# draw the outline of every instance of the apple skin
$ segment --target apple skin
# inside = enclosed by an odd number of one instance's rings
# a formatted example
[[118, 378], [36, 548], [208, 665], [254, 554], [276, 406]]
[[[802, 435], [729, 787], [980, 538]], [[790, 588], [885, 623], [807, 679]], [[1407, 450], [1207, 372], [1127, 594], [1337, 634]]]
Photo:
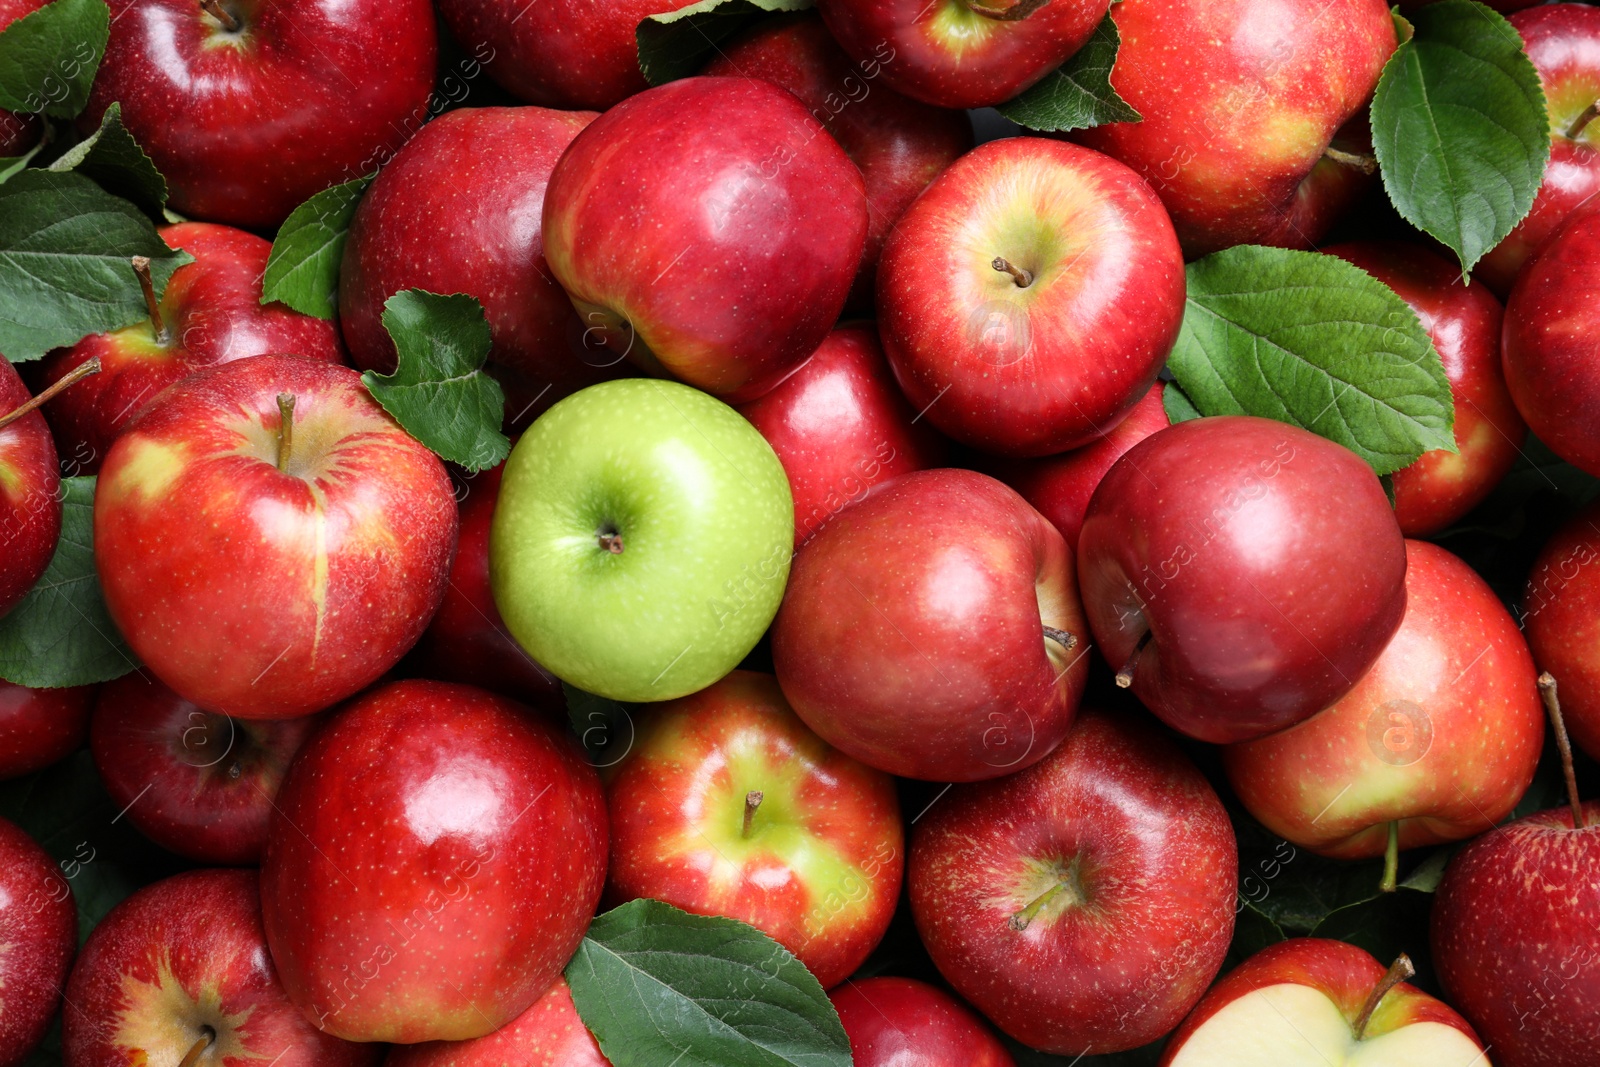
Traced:
[[[0, 558], [0, 618], [9, 612], [32, 589], [49, 565], [60, 536], [62, 513], [58, 459], [55, 444], [43, 415], [36, 410], [0, 429], [0, 545], [5, 546]], [[9, 414], [31, 399], [31, 394], [9, 361], [0, 355], [0, 415]]]
[[[908, 867], [911, 910], [924, 944], [944, 979], [1002, 1030], [1031, 1048], [1058, 1054], [1109, 1053], [1146, 1045], [1176, 1027], [1219, 970], [1233, 934], [1238, 850], [1226, 812], [1205, 778], [1171, 742], [1140, 722], [1085, 710], [1060, 748], [1033, 767], [996, 781], [956, 786], [917, 822]], [[1021, 930], [1012, 920], [1032, 908]]]
[[170, 340], [162, 341], [147, 320], [110, 333], [90, 335], [71, 347], [49, 355], [42, 365], [43, 386], [51, 385], [91, 358], [100, 358], [102, 370], [68, 388], [45, 406], [46, 415], [62, 452], [70, 454], [82, 474], [96, 473], [116, 436], [161, 390], [198, 370], [252, 356], [284, 353], [338, 364], [345, 361], [337, 324], [295, 312], [282, 304], [262, 304], [262, 275], [272, 247], [269, 241], [236, 228], [205, 223], [181, 223], [158, 231], [168, 246], [189, 252], [196, 261], [175, 271], [161, 299], [161, 314]]
[[1521, 618], [1535, 663], [1556, 678], [1565, 724], [1573, 743], [1592, 757], [1600, 760], [1600, 566], [1600, 504], [1591, 504], [1563, 525], [1545, 545], [1533, 566], [1523, 601]]
[[[1042, 760], [1068, 733], [1087, 679], [1086, 630], [1066, 546], [1054, 528], [1016, 493], [995, 480], [969, 470], [918, 471], [885, 484], [841, 512], [797, 553], [772, 633], [772, 658], [782, 690], [800, 718], [830, 744], [868, 765], [900, 776], [941, 781], [974, 781], [1010, 773]], [[1044, 634], [1044, 626], [1067, 632], [1076, 638], [1071, 650]]]
[[818, 6], [828, 27], [845, 51], [860, 62], [879, 61], [887, 84], [908, 96], [941, 107], [963, 109], [996, 105], [1016, 96], [1062, 64], [1087, 41], [1110, 7], [1109, 0], [1055, 0], [1039, 5], [1022, 0], [819, 0]]
[[578, 1015], [565, 979], [559, 978], [542, 997], [518, 1017], [490, 1035], [461, 1042], [428, 1042], [420, 1044], [392, 1046], [384, 1062], [386, 1067], [505, 1067], [513, 1062], [518, 1067], [612, 1067]]
[[660, 701], [688, 695], [724, 677], [755, 647], [779, 607], [793, 552], [793, 506], [782, 464], [759, 433], [730, 407], [685, 385], [648, 379], [625, 379], [590, 387], [558, 403], [521, 437], [506, 463], [490, 536], [490, 576], [495, 602], [517, 642], [556, 676], [582, 689], [621, 701]]
[[[442, 461], [393, 422], [351, 368], [286, 356], [261, 356], [209, 368], [171, 387], [121, 434], [110, 451], [97, 484], [94, 517], [95, 559], [110, 615], [142, 662], [178, 694], [207, 710], [247, 718], [288, 718], [323, 709], [374, 682], [414, 644], [442, 599], [456, 538], [456, 507]], [[280, 394], [297, 397], [289, 471], [277, 470]]]
[[1075, 553], [1085, 514], [1094, 490], [1115, 462], [1138, 442], [1170, 425], [1163, 401], [1164, 385], [1158, 381], [1136, 402], [1125, 417], [1087, 444], [1053, 457], [992, 462], [986, 471], [1017, 491], [1060, 531], [1070, 551]]
[[8, 820], [0, 819], [0, 942], [6, 949], [0, 956], [0, 986], [6, 993], [0, 1008], [0, 1067], [14, 1067], [23, 1063], [43, 1038], [60, 1004], [61, 993], [77, 943], [77, 907], [69, 884], [52, 859], [26, 832]]
[[381, 320], [385, 300], [410, 287], [443, 294], [466, 293], [480, 300], [490, 325], [492, 345], [486, 368], [506, 389], [508, 422], [521, 428], [558, 399], [607, 376], [601, 368], [621, 361], [613, 352], [586, 353], [580, 342], [584, 331], [564, 291], [550, 276], [543, 252], [541, 217], [546, 185], [555, 162], [577, 133], [595, 117], [593, 113], [498, 107], [449, 111], [428, 124], [386, 165], [361, 201], [349, 231], [340, 277], [340, 325], [356, 366], [392, 374], [396, 361], [395, 347]]
[[351, 1040], [409, 1042], [479, 1038], [519, 1016], [558, 979], [593, 916], [604, 882], [608, 838], [605, 802], [598, 777], [564, 731], [515, 702], [468, 686], [404, 680], [374, 690], [345, 706], [301, 749], [278, 795], [262, 863], [261, 886], [267, 940], [289, 996], [320, 1029]]
[[313, 1029], [289, 1000], [265, 948], [255, 871], [196, 869], [144, 887], [115, 907], [89, 936], [67, 983], [66, 998], [77, 1010], [63, 1012], [63, 1057], [67, 1067], [142, 1067], [146, 1064], [177, 1064], [210, 1029], [216, 1039], [198, 1063], [237, 1064], [257, 1059], [287, 1067], [363, 1067], [378, 1062], [379, 1048], [346, 1042]]
[[850, 1042], [854, 1067], [1015, 1067], [1013, 1058], [983, 1022], [963, 1003], [936, 987], [920, 981], [898, 977], [875, 977], [842, 985], [829, 994]]
[[17, 777], [42, 769], [63, 759], [81, 747], [88, 736], [91, 708], [95, 690], [92, 686], [45, 689], [25, 688], [0, 679], [0, 780]]
[[[1198, 1051], [1188, 1045], [1207, 1024], [1242, 999], [1265, 989], [1288, 995], [1284, 987], [1301, 987], [1325, 997], [1350, 1028], [1348, 1040], [1355, 1043], [1354, 1028], [1369, 996], [1385, 976], [1386, 967], [1360, 947], [1330, 939], [1299, 937], [1269, 945], [1221, 978], [1168, 1041], [1159, 1067], [1184, 1067]], [[1458, 1050], [1467, 1053], [1459, 1067], [1470, 1067], [1473, 1052], [1483, 1049], [1470, 1025], [1448, 1005], [1402, 981], [1384, 996], [1367, 1024], [1361, 1046], [1371, 1043], [1403, 1031], [1413, 1041], [1423, 1032], [1409, 1029], [1426, 1026], [1428, 1039], [1447, 1041], [1448, 1048], [1433, 1045], [1434, 1052], [1446, 1056]], [[1284, 1064], [1285, 1043], [1294, 1043], [1294, 1051], [1313, 1051], [1306, 1037], [1285, 1015], [1276, 1033], [1253, 1032], [1257, 1042], [1247, 1050], [1235, 1046], [1233, 1064]], [[1430, 1051], [1415, 1044], [1362, 1062], [1392, 1064], [1428, 1062], [1443, 1067], [1457, 1060], [1437, 1057], [1425, 1061], [1409, 1058]], [[1325, 1067], [1337, 1067], [1317, 1048], [1311, 1061]], [[1214, 1043], [1207, 1051], [1214, 1055], [1223, 1049]]]
[[1499, 355], [1504, 309], [1482, 284], [1463, 285], [1459, 266], [1420, 246], [1393, 241], [1371, 241], [1333, 246], [1322, 250], [1349, 261], [1390, 287], [1415, 311], [1440, 355], [1455, 403], [1454, 437], [1459, 454], [1434, 449], [1393, 475], [1394, 509], [1403, 534], [1423, 538], [1446, 528], [1479, 505], [1514, 466], [1527, 431], [1507, 389]]
[[1092, 496], [1077, 548], [1078, 576], [1088, 619], [1106, 662], [1131, 670], [1133, 693], [1163, 721], [1188, 736], [1218, 744], [1249, 740], [1294, 726], [1345, 695], [1376, 659], [1400, 624], [1405, 604], [1405, 544], [1382, 487], [1369, 466], [1345, 448], [1297, 427], [1250, 416], [1221, 416], [1186, 421], [1144, 439], [1115, 463]]
[[1471, 842], [1453, 857], [1435, 895], [1430, 931], [1433, 963], [1445, 993], [1494, 1050], [1495, 1063], [1501, 1067], [1595, 1067], [1600, 1064], [1600, 872], [1600, 801], [1584, 804], [1585, 828], [1575, 832], [1571, 810], [1565, 806], [1511, 822]]
[[1496, 248], [1487, 253], [1474, 268], [1475, 276], [1503, 298], [1510, 291], [1521, 268], [1577, 208], [1600, 190], [1600, 127], [1591, 122], [1577, 137], [1567, 136], [1572, 125], [1586, 109], [1600, 99], [1600, 11], [1582, 3], [1554, 3], [1512, 14], [1509, 20], [1523, 38], [1526, 52], [1538, 71], [1546, 96], [1552, 135], [1551, 154], [1540, 190], [1529, 213]]
[[[16, 113], [0, 108], [0, 158], [22, 156], [37, 144], [43, 131], [43, 123], [37, 115]], [[43, 7], [49, 0], [0, 0], [0, 31], [6, 29], [12, 22]]]
[[1491, 829], [1512, 812], [1533, 778], [1544, 739], [1544, 714], [1537, 690], [1535, 666], [1518, 626], [1492, 589], [1462, 560], [1429, 542], [1407, 541], [1406, 612], [1398, 631], [1356, 686], [1330, 707], [1291, 729], [1222, 750], [1227, 775], [1243, 805], [1274, 834], [1324, 855], [1355, 860], [1384, 854], [1389, 822], [1398, 820], [1401, 849], [1469, 838]]
[[1368, 184], [1371, 177], [1323, 155], [1341, 129], [1364, 110], [1398, 41], [1385, 0], [1333, 0], [1310, 17], [1304, 5], [1261, 0], [1127, 0], [1111, 9], [1122, 43], [1110, 82], [1121, 97], [1144, 116], [1143, 122], [1110, 124], [1074, 133], [1074, 139], [1122, 160], [1149, 181], [1170, 212], [1186, 255], [1193, 259], [1240, 243], [1311, 249]]
[[198, 862], [219, 865], [254, 865], [260, 861], [272, 806], [289, 763], [321, 718], [316, 715], [281, 721], [251, 721], [207, 713], [158, 682], [134, 672], [100, 687], [90, 731], [90, 747], [107, 793], [135, 827], [157, 845]]
[[[838, 985], [858, 969], [885, 934], [898, 902], [904, 863], [904, 844], [894, 780], [829, 747], [796, 717], [772, 676], [737, 670], [705, 691], [644, 710], [633, 745], [606, 780], [612, 844], [607, 896], [615, 904], [646, 896], [697, 914], [729, 916], [757, 927], [793, 953], [826, 989]], [[745, 835], [742, 828], [749, 793], [763, 793]]]
[[[983, 144], [946, 169], [903, 215], [884, 248], [878, 276], [879, 327], [891, 366], [911, 405], [948, 436], [985, 451], [1012, 456], [1047, 456], [1094, 441], [1121, 418], [1153, 384], [1181, 328], [1186, 288], [1182, 254], [1168, 216], [1148, 186], [1120, 162], [1076, 145], [1039, 137], [1014, 137]], [[1026, 287], [993, 265], [997, 256], [1034, 276]]]
[[908, 206], [937, 175], [973, 146], [973, 131], [968, 117], [960, 111], [936, 108], [899, 94], [882, 82], [873, 84], [886, 70], [878, 56], [856, 64], [841, 49], [817, 15], [803, 11], [762, 20], [749, 34], [722, 49], [704, 71], [708, 75], [758, 77], [793, 93], [840, 144], [861, 170], [870, 214], [865, 250], [846, 306], [853, 311], [871, 315], [874, 306], [876, 270], [885, 240]]
[[859, 322], [836, 328], [804, 364], [770, 392], [736, 408], [772, 446], [787, 474], [794, 502], [796, 547], [808, 540], [844, 507], [865, 495], [872, 487], [906, 473], [941, 466], [948, 452], [944, 440], [917, 416], [894, 383], [873, 325]]
[[770, 389], [819, 346], [839, 316], [862, 256], [868, 225], [868, 210], [861, 173], [794, 95], [759, 79], [698, 77], [675, 81], [632, 97], [595, 120], [576, 137], [551, 174], [544, 206], [545, 251], [552, 273], [572, 297], [587, 333], [653, 374], [670, 375], [736, 404]]
[[1566, 461], [1592, 475], [1600, 476], [1600, 374], [1595, 365], [1593, 338], [1599, 314], [1587, 295], [1600, 285], [1600, 209], [1600, 205], [1572, 216], [1522, 271], [1507, 303], [1502, 342], [1502, 362], [1509, 390], [1517, 408], [1534, 435]]

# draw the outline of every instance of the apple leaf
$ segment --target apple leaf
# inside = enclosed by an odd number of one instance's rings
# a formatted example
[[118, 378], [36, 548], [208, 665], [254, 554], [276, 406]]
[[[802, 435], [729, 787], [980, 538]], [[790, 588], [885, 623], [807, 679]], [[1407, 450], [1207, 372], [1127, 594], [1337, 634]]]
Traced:
[[0, 621], [0, 678], [31, 688], [50, 688], [86, 685], [114, 679], [136, 669], [137, 664], [107, 612], [94, 564], [92, 520], [95, 478], [75, 477], [61, 480], [63, 508], [62, 532], [53, 558], [37, 585]]
[[812, 8], [815, 0], [700, 0], [677, 10], [650, 16], [638, 23], [636, 35], [640, 70], [651, 86], [658, 86], [697, 73], [717, 50], [720, 43], [741, 32], [766, 13], [796, 11]]
[[74, 118], [84, 107], [109, 37], [110, 13], [104, 0], [57, 0], [13, 22], [0, 33], [0, 107], [23, 114], [41, 113], [60, 118]]
[[16, 174], [21, 172], [27, 165], [41, 150], [45, 146], [43, 140], [25, 154], [17, 157], [0, 157], [0, 184], [4, 182]]
[[1109, 11], [1083, 47], [1062, 66], [1013, 99], [996, 107], [1003, 116], [1024, 127], [1042, 131], [1065, 131], [1088, 128], [1113, 123], [1142, 121], [1142, 115], [1122, 98], [1111, 85], [1110, 79], [1120, 45], [1120, 35]]
[[495, 465], [505, 459], [511, 445], [500, 429], [505, 415], [502, 386], [482, 370], [491, 347], [490, 330], [479, 302], [466, 294], [438, 295], [413, 288], [396, 294], [385, 302], [382, 322], [397, 346], [398, 362], [394, 374], [363, 373], [363, 380], [376, 400], [412, 435], [443, 458], [474, 472]]
[[51, 163], [48, 169], [55, 172], [74, 171], [95, 180], [105, 191], [132, 201], [152, 216], [159, 216], [165, 207], [168, 193], [166, 181], [149, 157], [122, 123], [119, 103], [112, 103], [103, 116], [99, 129]]
[[1171, 425], [1203, 417], [1199, 411], [1175, 381], [1168, 381], [1163, 387], [1163, 406]]
[[1169, 368], [1194, 407], [1203, 415], [1250, 414], [1307, 428], [1356, 452], [1382, 476], [1407, 466], [1424, 452], [1437, 449], [1455, 452], [1453, 399], [1438, 353], [1413, 310], [1393, 291], [1367, 273], [1334, 256], [1256, 246], [1239, 246], [1204, 258], [1187, 266], [1188, 300], [1180, 336], [1169, 359]]
[[836, 1013], [817, 980], [793, 955], [759, 930], [732, 919], [693, 915], [656, 900], [637, 899], [596, 917], [565, 973], [579, 1014], [614, 1067], [785, 1067], [850, 1067], [850, 1045]]
[[151, 222], [133, 204], [109, 194], [80, 173], [29, 169], [0, 184], [0, 308], [0, 350], [14, 363], [38, 358], [53, 348], [74, 343], [88, 334], [114, 330], [146, 318], [143, 295], [130, 263], [131, 256], [148, 256], [158, 294], [176, 268], [193, 260], [188, 254], [166, 247]]
[[316, 194], [294, 210], [278, 230], [264, 271], [261, 303], [281, 302], [298, 312], [324, 319], [333, 319], [336, 314], [339, 271], [348, 232], [358, 204], [376, 173], [337, 185]]
[[1373, 143], [1387, 194], [1402, 217], [1456, 251], [1465, 274], [1528, 213], [1540, 186], [1550, 151], [1550, 130], [1539, 75], [1526, 54], [1519, 34], [1502, 15], [1476, 0], [1445, 0], [1417, 8], [1409, 17], [1415, 34], [1398, 48], [1385, 67], [1371, 106]]

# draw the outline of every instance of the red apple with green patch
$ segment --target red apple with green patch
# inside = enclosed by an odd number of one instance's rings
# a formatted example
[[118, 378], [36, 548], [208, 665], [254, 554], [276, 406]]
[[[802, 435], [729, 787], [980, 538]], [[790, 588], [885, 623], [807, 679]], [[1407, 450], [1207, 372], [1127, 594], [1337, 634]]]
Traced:
[[0, 617], [4, 616], [32, 589], [51, 562], [60, 535], [62, 515], [58, 458], [53, 438], [33, 396], [10, 363], [0, 355], [0, 548]]
[[92, 686], [47, 689], [22, 687], [0, 679], [0, 780], [16, 777], [36, 771], [59, 761], [80, 748], [88, 736], [91, 709], [95, 690]]
[[518, 1017], [492, 1033], [479, 1038], [455, 1042], [442, 1041], [392, 1047], [385, 1060], [385, 1067], [503, 1067], [513, 1063], [520, 1067], [611, 1067], [578, 1014], [565, 979], [558, 979], [545, 994]]
[[854, 1067], [1014, 1067], [1014, 1059], [981, 1019], [958, 999], [927, 983], [903, 977], [874, 977], [847, 983], [829, 994], [850, 1042]]
[[50, 856], [26, 832], [8, 820], [0, 819], [0, 992], [0, 1065], [11, 1067], [24, 1063], [42, 1040], [60, 1005], [62, 990], [77, 942], [77, 908], [70, 886]]

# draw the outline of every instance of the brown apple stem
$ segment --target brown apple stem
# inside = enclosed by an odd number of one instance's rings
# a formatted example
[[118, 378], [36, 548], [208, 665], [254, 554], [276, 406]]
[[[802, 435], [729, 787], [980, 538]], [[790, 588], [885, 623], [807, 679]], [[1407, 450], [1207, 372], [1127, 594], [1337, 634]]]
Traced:
[[1387, 893], [1395, 892], [1397, 887], [1399, 852], [1399, 824], [1397, 820], [1388, 822], [1387, 833], [1387, 841], [1384, 858], [1384, 869], [1380, 885], [1380, 891]]
[[1580, 113], [1568, 127], [1565, 134], [1568, 139], [1576, 139], [1582, 135], [1587, 128], [1600, 113], [1600, 101], [1591, 104]]
[[204, 1027], [201, 1036], [180, 1061], [178, 1067], [194, 1067], [205, 1052], [215, 1042], [215, 1034], [210, 1027]]
[[1393, 963], [1383, 978], [1373, 989], [1354, 1024], [1354, 1035], [1357, 1041], [1362, 1040], [1366, 1027], [1384, 997], [1397, 985], [1413, 976], [1415, 972], [1414, 966], [1408, 956], [1402, 953]]
[[37, 409], [76, 383], [102, 370], [99, 357], [94, 357], [81, 364], [43, 391], [0, 418], [0, 430]]
[[219, 0], [199, 0], [200, 7], [215, 19], [229, 32], [238, 32], [242, 27], [242, 23], [227, 10]]
[[1355, 153], [1346, 151], [1329, 146], [1324, 152], [1324, 157], [1341, 165], [1350, 167], [1369, 175], [1378, 172], [1378, 162], [1372, 154]]
[[1077, 647], [1078, 641], [1077, 637], [1071, 632], [1051, 627], [1045, 626], [1042, 631], [1045, 637], [1058, 643], [1066, 651], [1071, 652]]
[[291, 454], [294, 422], [295, 395], [287, 393], [280, 393], [277, 398], [280, 415], [280, 425], [278, 431], [278, 449], [276, 467], [281, 472], [286, 472]]
[[618, 532], [607, 528], [597, 532], [597, 541], [600, 547], [613, 555], [619, 555], [623, 553], [624, 547], [622, 535]]
[[157, 343], [165, 345], [170, 342], [170, 334], [163, 319], [155, 292], [150, 268], [151, 260], [144, 256], [133, 256], [130, 261], [134, 272], [138, 280], [146, 303], [148, 315]]
[[1046, 4], [1050, 0], [1021, 0], [1005, 8], [991, 7], [978, 0], [969, 0], [969, 8], [979, 15], [999, 21], [1019, 21], [1028, 17]]
[[753, 819], [764, 798], [764, 793], [759, 790], [753, 790], [746, 793], [741, 834], [742, 838], [749, 838], [751, 830]]
[[1028, 270], [1014, 266], [1006, 258], [997, 256], [992, 262], [991, 266], [997, 271], [1009, 274], [1019, 288], [1026, 288], [1031, 285], [1034, 280], [1034, 275]]
[[1586, 821], [1580, 798], [1575, 775], [1573, 754], [1560, 706], [1555, 678], [1549, 672], [1542, 672], [1538, 678], [1537, 685], [1554, 730], [1558, 749], [1561, 759], [1565, 782], [1575, 829], [1585, 829]]
[[1139, 639], [1126, 661], [1116, 674], [1115, 681], [1118, 687], [1127, 688], [1132, 685], [1136, 660], [1151, 639], [1152, 635], [1151, 631], [1146, 629]]

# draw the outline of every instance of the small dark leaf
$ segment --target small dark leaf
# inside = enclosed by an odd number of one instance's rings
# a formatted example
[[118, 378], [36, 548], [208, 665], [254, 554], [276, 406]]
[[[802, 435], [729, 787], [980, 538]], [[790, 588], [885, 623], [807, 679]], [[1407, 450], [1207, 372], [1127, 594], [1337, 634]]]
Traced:
[[280, 301], [298, 312], [325, 319], [335, 318], [340, 265], [351, 222], [361, 198], [376, 175], [369, 175], [323, 190], [295, 209], [278, 230], [263, 276], [262, 304]]
[[1163, 385], [1163, 406], [1170, 423], [1175, 425], [1182, 422], [1203, 417], [1179, 385], [1174, 380]]
[[677, 10], [648, 17], [639, 23], [636, 33], [640, 69], [649, 84], [656, 86], [697, 73], [715, 53], [719, 44], [739, 33], [767, 13], [804, 10], [813, 6], [815, 0], [700, 0]]
[[104, 0], [57, 0], [13, 22], [0, 33], [0, 107], [23, 114], [41, 113], [60, 118], [74, 118], [85, 106], [109, 36], [110, 12]]
[[1015, 98], [998, 106], [997, 110], [1005, 117], [1027, 128], [1044, 131], [1065, 131], [1088, 128], [1113, 123], [1142, 121], [1142, 116], [1115, 91], [1110, 80], [1120, 45], [1120, 36], [1112, 17], [1108, 12], [1085, 45], [1061, 67]]
[[1419, 971], [1412, 984], [1432, 986], [1428, 939], [1432, 894], [1401, 885], [1395, 892], [1377, 894], [1367, 900], [1334, 910], [1311, 932], [1311, 936], [1330, 938], [1353, 944], [1368, 951], [1386, 966], [1403, 953], [1409, 956]]
[[168, 191], [165, 180], [148, 156], [122, 123], [119, 103], [113, 103], [107, 110], [97, 131], [52, 162], [48, 169], [52, 171], [75, 171], [94, 180], [108, 192], [132, 201], [149, 214], [159, 216], [165, 208]]

